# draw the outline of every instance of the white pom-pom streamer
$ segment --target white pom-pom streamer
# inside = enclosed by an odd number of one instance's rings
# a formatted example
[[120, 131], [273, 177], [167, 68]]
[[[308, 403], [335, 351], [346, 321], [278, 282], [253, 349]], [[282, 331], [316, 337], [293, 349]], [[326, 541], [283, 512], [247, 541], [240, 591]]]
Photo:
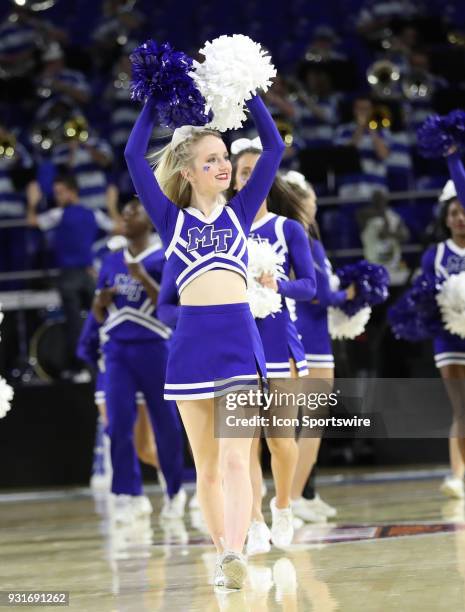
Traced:
[[280, 294], [267, 287], [264, 287], [256, 280], [264, 274], [271, 274], [276, 279], [283, 271], [284, 256], [276, 253], [268, 242], [248, 239], [248, 286], [247, 295], [252, 314], [256, 318], [264, 318], [270, 315], [281, 311], [282, 305]]
[[195, 71], [190, 73], [206, 101], [206, 113], [211, 109], [214, 115], [212, 122], [207, 126], [223, 132], [232, 129], [239, 129], [246, 120], [244, 102], [252, 97], [260, 89], [266, 92], [271, 84], [271, 79], [276, 76], [276, 70], [266, 52], [262, 47], [247, 36], [236, 34], [232, 36], [223, 35], [206, 44], [199, 52], [206, 60], [202, 63], [194, 62]]
[[365, 307], [360, 310], [353, 316], [349, 316], [340, 309], [338, 308], [330, 307], [328, 310], [328, 325], [331, 338], [336, 339], [353, 339], [363, 333], [371, 315], [371, 307]]
[[[11, 402], [13, 398], [14, 393], [12, 388], [0, 375], [0, 419], [4, 417], [11, 408]], [[1, 304], [0, 305], [0, 326], [2, 322], [4, 317]], [[1, 341], [1, 334], [0, 339]]]
[[14, 393], [12, 387], [0, 376], [0, 419], [4, 417], [11, 408], [11, 402], [13, 398]]
[[465, 339], [465, 271], [458, 274], [454, 274], [445, 280], [440, 289], [436, 297], [441, 313], [446, 330]]

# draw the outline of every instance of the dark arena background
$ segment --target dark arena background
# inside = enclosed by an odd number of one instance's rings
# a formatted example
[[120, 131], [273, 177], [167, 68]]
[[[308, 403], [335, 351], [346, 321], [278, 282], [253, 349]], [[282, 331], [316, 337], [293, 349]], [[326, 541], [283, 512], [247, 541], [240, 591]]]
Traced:
[[[422, 155], [417, 131], [428, 117], [465, 109], [465, 2], [458, 0], [287, 0], [248, 0], [244, 2], [120, 0], [2, 0], [0, 7], [0, 487], [0, 606], [46, 605], [45, 599], [27, 599], [28, 593], [67, 593], [69, 609], [84, 611], [201, 610], [436, 611], [465, 610], [465, 565], [464, 462], [460, 453], [461, 433], [448, 436], [454, 414], [464, 409], [465, 395], [459, 379], [455, 395], [446, 381], [464, 378], [465, 342], [458, 334], [438, 357], [435, 333], [419, 335], [412, 342], [394, 330], [388, 313], [419, 276], [425, 251], [443, 241], [453, 242], [444, 225], [444, 211], [452, 200], [463, 213], [465, 182], [449, 174], [448, 159]], [[383, 434], [364, 434], [362, 427], [325, 435], [302, 502], [325, 499], [325, 508], [301, 517], [295, 505], [294, 543], [250, 558], [245, 590], [218, 592], [211, 586], [216, 557], [202, 513], [193, 500], [196, 473], [184, 430], [184, 489], [188, 494], [185, 512], [168, 517], [162, 479], [140, 450], [144, 490], [154, 509], [136, 526], [114, 522], [109, 443], [95, 400], [97, 368], [76, 356], [77, 334], [89, 317], [96, 281], [112, 234], [122, 234], [122, 209], [136, 194], [123, 153], [143, 104], [131, 99], [131, 52], [146, 40], [165, 41], [194, 59], [207, 40], [234, 33], [247, 35], [269, 52], [278, 74], [263, 98], [285, 144], [280, 173], [296, 172], [313, 187], [318, 203], [317, 219], [322, 242], [334, 271], [363, 260], [385, 267], [389, 274], [389, 296], [373, 307], [367, 325], [356, 337], [332, 339], [336, 378], [362, 387], [377, 379], [430, 380], [436, 398], [400, 398], [399, 384], [386, 385], [382, 405], [394, 410], [397, 427], [385, 426]], [[96, 232], [86, 278], [70, 275], [56, 230], [60, 198], [56, 188], [64, 178], [76, 182], [79, 206], [95, 212]], [[268, 523], [273, 485], [270, 453], [263, 442], [264, 512]], [[223, 133], [228, 148], [235, 139], [257, 137], [250, 117], [239, 130]], [[149, 149], [158, 149], [170, 142], [172, 129], [156, 127]], [[465, 272], [465, 244], [455, 242], [455, 274]], [[69, 236], [78, 243], [83, 228], [77, 221]], [[457, 226], [465, 241], [465, 213]], [[7, 402], [6, 383], [15, 395]], [[462, 296], [460, 315], [465, 318], [465, 300]], [[410, 315], [421, 317], [419, 304]]]

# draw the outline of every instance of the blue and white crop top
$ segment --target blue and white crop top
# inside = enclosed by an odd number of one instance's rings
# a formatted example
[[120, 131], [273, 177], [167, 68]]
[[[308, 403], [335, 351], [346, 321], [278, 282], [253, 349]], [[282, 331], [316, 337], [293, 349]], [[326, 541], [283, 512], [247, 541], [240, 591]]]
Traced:
[[272, 119], [260, 97], [256, 96], [246, 103], [254, 119], [263, 147], [263, 151], [247, 184], [225, 205], [218, 205], [207, 218], [197, 209], [189, 207], [181, 209], [168, 199], [159, 186], [152, 169], [145, 155], [154, 125], [154, 102], [148, 99], [132, 131], [125, 150], [125, 157], [135, 187], [140, 199], [163, 241], [168, 259], [174, 258], [171, 268], [176, 279], [177, 290], [179, 295], [189, 282], [208, 270], [217, 269], [231, 270], [238, 273], [246, 279], [247, 261], [247, 236], [258, 209], [267, 196], [277, 172], [284, 148], [283, 141]]

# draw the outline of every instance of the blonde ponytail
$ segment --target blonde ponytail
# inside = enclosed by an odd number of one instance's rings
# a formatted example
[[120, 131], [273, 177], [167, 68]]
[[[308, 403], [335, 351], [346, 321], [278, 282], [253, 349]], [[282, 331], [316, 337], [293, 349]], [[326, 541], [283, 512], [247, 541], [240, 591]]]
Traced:
[[148, 159], [153, 165], [155, 176], [164, 194], [175, 204], [180, 208], [185, 208], [191, 204], [192, 188], [188, 180], [183, 177], [181, 171], [192, 163], [194, 157], [193, 152], [193, 145], [200, 141], [205, 136], [211, 135], [221, 138], [220, 133], [214, 130], [206, 128], [205, 130], [194, 132], [192, 136], [182, 142], [173, 150], [170, 143], [157, 152], [148, 155]]

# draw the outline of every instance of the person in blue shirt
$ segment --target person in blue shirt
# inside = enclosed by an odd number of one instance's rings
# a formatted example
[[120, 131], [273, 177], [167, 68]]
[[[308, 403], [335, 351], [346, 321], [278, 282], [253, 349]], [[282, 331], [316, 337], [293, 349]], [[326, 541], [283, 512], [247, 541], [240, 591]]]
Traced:
[[57, 265], [60, 271], [57, 281], [57, 287], [60, 293], [66, 321], [67, 333], [68, 365], [71, 375], [82, 369], [82, 365], [75, 355], [76, 348], [82, 324], [81, 310], [90, 310], [94, 294], [95, 282], [92, 265], [93, 261], [92, 247], [101, 231], [109, 232], [113, 231], [113, 222], [101, 211], [92, 211], [80, 203], [78, 186], [75, 178], [70, 175], [62, 175], [55, 178], [53, 190], [57, 207], [38, 215], [36, 206], [31, 205], [28, 210], [27, 221], [30, 226], [37, 227], [43, 231], [53, 231], [51, 242]]

